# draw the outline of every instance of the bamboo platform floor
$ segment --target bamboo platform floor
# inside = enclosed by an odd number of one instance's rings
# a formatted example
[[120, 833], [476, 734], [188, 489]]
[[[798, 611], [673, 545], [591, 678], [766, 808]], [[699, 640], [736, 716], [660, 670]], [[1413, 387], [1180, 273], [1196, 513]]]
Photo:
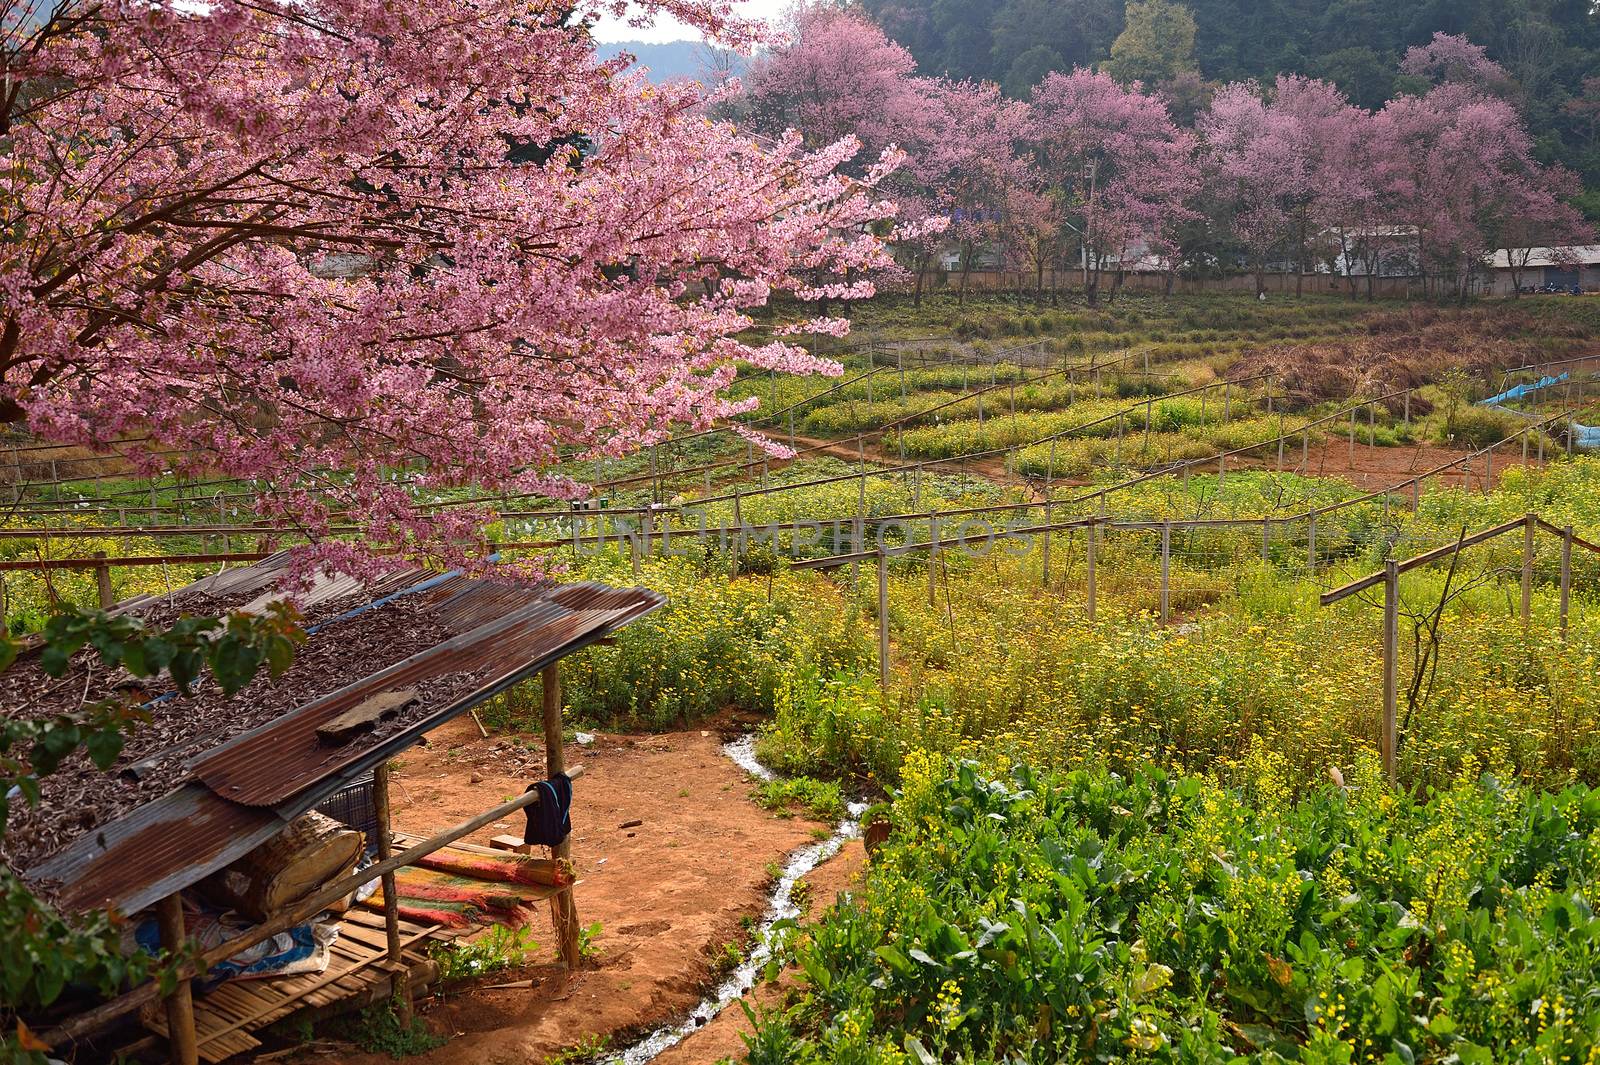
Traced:
[[[330, 948], [330, 964], [324, 972], [248, 980], [231, 980], [193, 1000], [200, 1059], [214, 1064], [261, 1046], [252, 1033], [296, 1013], [313, 1010], [324, 1016], [339, 1011], [339, 1003], [366, 1004], [374, 987], [391, 979], [384, 962], [387, 950], [383, 914], [353, 906], [339, 918], [339, 935]], [[476, 928], [447, 928], [400, 919], [404, 963], [414, 972], [428, 963], [432, 947], [475, 934]], [[144, 1010], [140, 1019], [146, 1030], [167, 1037], [165, 1010], [159, 1001]], [[504, 852], [459, 842], [443, 849], [503, 857]], [[524, 888], [534, 898], [551, 898], [570, 888]], [[395, 832], [395, 846], [406, 847], [422, 841], [422, 837]]]
[[[301, 1010], [334, 1008], [342, 1001], [365, 1001], [372, 987], [391, 978], [386, 968], [378, 963], [386, 959], [386, 940], [382, 914], [353, 909], [340, 918], [339, 935], [330, 948], [330, 963], [324, 972], [248, 980], [232, 980], [195, 999], [194, 1008], [199, 1054], [202, 1060], [214, 1064], [262, 1045], [251, 1033]], [[429, 947], [455, 938], [461, 931], [400, 921], [404, 962], [414, 969], [426, 963]], [[141, 1015], [144, 1027], [166, 1038], [166, 1014], [159, 1003]]]

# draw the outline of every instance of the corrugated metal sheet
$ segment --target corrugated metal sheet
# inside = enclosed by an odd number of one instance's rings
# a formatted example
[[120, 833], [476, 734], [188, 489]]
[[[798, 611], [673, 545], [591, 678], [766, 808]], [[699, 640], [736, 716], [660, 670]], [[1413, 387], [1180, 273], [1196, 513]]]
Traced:
[[[114, 908], [129, 914], [227, 865], [355, 777], [416, 742], [418, 737], [568, 654], [592, 643], [662, 604], [658, 593], [588, 584], [553, 585], [537, 588], [409, 570], [393, 574], [368, 591], [371, 600], [318, 627], [336, 640], [338, 624], [359, 624], [359, 615], [403, 595], [422, 608], [422, 616], [455, 635], [422, 652], [302, 704], [265, 725], [223, 743], [191, 761], [194, 781], [89, 833], [24, 875], [31, 883], [51, 882], [55, 899], [67, 909]], [[317, 727], [373, 694], [461, 672], [479, 675], [470, 690], [376, 743], [357, 741], [333, 748], [317, 737]], [[283, 566], [280, 558], [197, 582], [210, 594], [234, 594], [269, 586]], [[351, 662], [350, 674], [359, 674], [361, 663]]]

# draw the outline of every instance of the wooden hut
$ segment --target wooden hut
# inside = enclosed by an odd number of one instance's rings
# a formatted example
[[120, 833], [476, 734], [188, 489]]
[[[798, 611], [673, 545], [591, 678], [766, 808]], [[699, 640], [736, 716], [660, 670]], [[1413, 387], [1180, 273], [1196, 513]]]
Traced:
[[[385, 889], [382, 914], [352, 909], [342, 916], [335, 954], [324, 971], [225, 985], [197, 1002], [185, 978], [165, 998], [152, 982], [64, 1018], [43, 1034], [52, 1047], [67, 1047], [134, 1015], [169, 1042], [172, 1062], [218, 1061], [260, 1044], [249, 1033], [290, 1014], [377, 1002], [432, 978], [426, 945], [455, 932], [398, 914], [394, 872], [450, 848], [472, 851], [460, 839], [541, 799], [535, 789], [425, 839], [393, 836], [389, 823], [387, 762], [438, 726], [536, 674], [544, 677], [543, 719], [547, 774], [582, 772], [566, 764], [562, 743], [558, 662], [662, 604], [656, 593], [588, 584], [516, 585], [407, 568], [366, 586], [344, 578], [321, 581], [302, 599], [308, 635], [289, 671], [273, 683], [262, 679], [231, 698], [203, 688], [185, 699], [154, 689], [146, 693], [151, 716], [108, 775], [83, 766], [47, 777], [41, 802], [20, 830], [8, 834], [6, 859], [16, 873], [64, 912], [98, 909], [157, 914], [161, 945], [176, 950], [189, 940], [182, 893], [234, 877], [233, 891], [253, 891], [255, 924], [198, 947], [198, 960], [179, 971], [191, 977], [344, 902], [356, 888], [380, 879]], [[157, 623], [178, 615], [261, 609], [268, 602], [288, 560], [282, 554], [246, 568], [222, 572], [168, 595], [118, 604]], [[352, 870], [346, 839], [310, 814], [357, 793], [371, 798], [373, 864]], [[565, 963], [577, 963], [578, 924], [570, 877], [555, 876], [535, 896], [549, 899]], [[564, 841], [548, 860], [568, 857]]]

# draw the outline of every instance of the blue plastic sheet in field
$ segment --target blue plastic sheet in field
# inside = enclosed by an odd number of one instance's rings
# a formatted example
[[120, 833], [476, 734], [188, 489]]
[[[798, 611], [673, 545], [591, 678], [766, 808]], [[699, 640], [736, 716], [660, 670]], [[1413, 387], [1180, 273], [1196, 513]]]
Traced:
[[1517, 385], [1498, 395], [1479, 401], [1479, 405], [1490, 406], [1497, 406], [1505, 402], [1520, 399], [1535, 391], [1565, 382], [1569, 377], [1569, 372], [1564, 372], [1557, 377], [1544, 376], [1538, 381], [1533, 383]]

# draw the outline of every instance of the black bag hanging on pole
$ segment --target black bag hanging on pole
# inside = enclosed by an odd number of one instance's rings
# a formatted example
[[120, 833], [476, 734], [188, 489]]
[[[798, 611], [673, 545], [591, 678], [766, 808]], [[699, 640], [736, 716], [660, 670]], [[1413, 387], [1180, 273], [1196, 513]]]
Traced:
[[570, 810], [572, 795], [572, 781], [565, 773], [558, 773], [549, 779], [532, 784], [526, 791], [540, 791], [540, 801], [524, 808], [527, 824], [524, 840], [526, 844], [554, 847], [564, 841], [571, 831]]

